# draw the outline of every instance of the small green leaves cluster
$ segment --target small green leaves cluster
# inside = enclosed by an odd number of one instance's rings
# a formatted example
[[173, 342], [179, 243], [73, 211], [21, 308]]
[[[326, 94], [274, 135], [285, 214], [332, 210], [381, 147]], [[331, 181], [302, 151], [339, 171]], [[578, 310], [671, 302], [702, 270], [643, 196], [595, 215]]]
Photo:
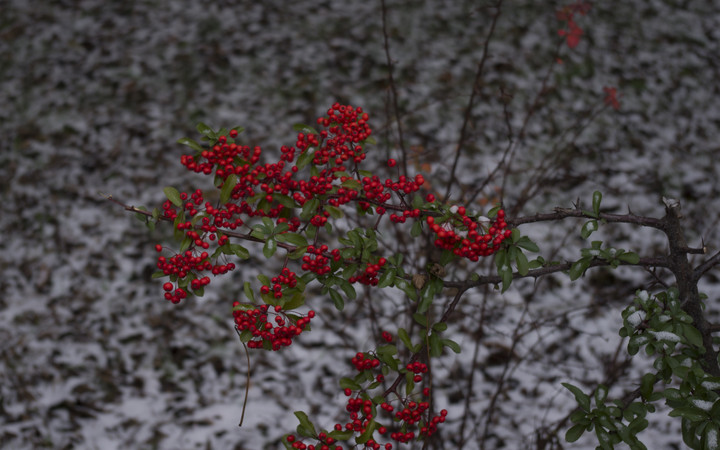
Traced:
[[[566, 433], [565, 437], [568, 442], [575, 442], [587, 431], [595, 431], [599, 444], [598, 449], [611, 450], [617, 444], [624, 441], [632, 450], [643, 450], [647, 447], [638, 440], [637, 434], [648, 427], [647, 412], [654, 412], [654, 406], [640, 402], [633, 402], [626, 406], [619, 399], [606, 403], [609, 389], [603, 385], [599, 385], [592, 396], [585, 393], [578, 387], [568, 383], [562, 383], [574, 396], [579, 406], [578, 410], [571, 414], [570, 419], [574, 424]], [[591, 399], [595, 400], [595, 407], [591, 407]]]

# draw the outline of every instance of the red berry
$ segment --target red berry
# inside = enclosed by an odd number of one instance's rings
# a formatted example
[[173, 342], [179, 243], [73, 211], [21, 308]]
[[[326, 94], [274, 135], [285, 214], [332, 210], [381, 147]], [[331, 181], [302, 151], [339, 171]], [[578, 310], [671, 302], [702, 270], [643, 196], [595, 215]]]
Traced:
[[394, 159], [389, 159], [387, 162], [388, 166], [391, 167], [395, 167], [397, 163], [398, 162]]
[[174, 287], [173, 283], [167, 282], [165, 284], [164, 282], [163, 289], [166, 291], [171, 291]]

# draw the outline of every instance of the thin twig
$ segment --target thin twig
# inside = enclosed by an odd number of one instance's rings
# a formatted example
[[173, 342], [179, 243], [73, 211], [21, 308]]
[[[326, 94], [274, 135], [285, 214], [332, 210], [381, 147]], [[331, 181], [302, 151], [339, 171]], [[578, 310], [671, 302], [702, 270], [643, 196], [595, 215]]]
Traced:
[[246, 344], [242, 340], [239, 329], [235, 327], [236, 332], [243, 346], [246, 355], [247, 361], [247, 372], [245, 392], [245, 396], [243, 402], [242, 410], [241, 419], [238, 425], [240, 428], [242, 425], [244, 420], [244, 416], [248, 399], [249, 393], [249, 388], [251, 377], [251, 371], [249, 353]]
[[501, 12], [502, 0], [496, 4], [496, 12], [493, 17], [488, 35], [484, 43], [483, 52], [476, 73], [470, 97], [464, 113], [464, 117], [460, 132], [460, 136], [455, 151], [455, 156], [447, 184], [445, 193], [443, 197], [444, 201], [447, 201], [452, 187], [455, 181], [455, 175], [458, 163], [461, 155], [461, 151], [467, 139], [467, 130], [470, 120], [476, 97], [480, 92], [480, 87], [484, 66], [487, 59], [490, 42], [495, 30], [497, 22]]
[[397, 90], [393, 75], [393, 65], [389, 47], [389, 37], [387, 31], [387, 10], [385, 0], [381, 0], [382, 24], [384, 43], [384, 47], [388, 69], [388, 80], [390, 89], [392, 94], [393, 106], [397, 124], [398, 132], [398, 141], [402, 154], [402, 161], [403, 175], [407, 175], [408, 171], [407, 162], [407, 153], [404, 142], [404, 138], [402, 125], [402, 121], [400, 116]]

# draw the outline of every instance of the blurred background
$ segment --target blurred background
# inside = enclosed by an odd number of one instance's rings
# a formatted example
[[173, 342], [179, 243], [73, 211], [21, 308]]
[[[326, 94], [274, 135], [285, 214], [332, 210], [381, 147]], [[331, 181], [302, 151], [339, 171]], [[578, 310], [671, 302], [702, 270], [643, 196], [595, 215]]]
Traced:
[[[291, 411], [303, 409], [331, 427], [344, 405], [335, 380], [349, 373], [353, 352], [372, 346], [371, 334], [354, 320], [367, 314], [360, 303], [337, 316], [327, 298], [315, 297], [310, 306], [326, 314], [310, 335], [282, 353], [253, 353], [250, 396], [244, 426], [238, 428], [245, 388], [246, 359], [232, 327], [231, 305], [263, 260], [252, 260], [201, 297], [174, 306], [162, 299], [161, 283], [152, 280], [155, 242], [170, 243], [171, 231], [163, 226], [150, 233], [140, 221], [103, 197], [102, 192], [134, 206], [159, 207], [166, 184], [188, 191], [207, 182], [180, 167], [181, 137], [199, 137], [193, 128], [199, 120], [215, 127], [244, 126], [243, 142], [272, 154], [295, 141], [293, 123], [311, 123], [335, 101], [361, 106], [369, 113], [378, 143], [370, 152], [368, 166], [372, 171], [400, 153], [383, 40], [383, 19], [380, 1], [112, 1], [90, 0], [46, 1], [2, 0], [0, 7], [0, 197], [0, 445], [4, 448], [200, 448], [273, 449], [297, 425]], [[563, 25], [554, 17], [562, 2], [506, 1], [492, 37], [457, 176], [468, 192], [493, 170], [508, 145], [508, 125], [517, 134], [532, 109], [523, 139], [515, 139], [512, 166], [484, 186], [475, 208], [501, 199], [519, 215], [569, 206], [580, 197], [588, 204], [593, 189], [603, 190], [607, 210], [662, 216], [661, 195], [682, 201], [690, 245], [718, 248], [720, 125], [720, 8], [712, 2], [647, 1], [598, 3], [577, 23], [585, 31], [577, 48], [568, 50], [556, 33]], [[542, 431], [574, 408], [571, 397], [558, 386], [561, 381], [597, 382], [593, 375], [618, 346], [619, 313], [637, 288], [648, 286], [643, 274], [620, 272], [599, 274], [580, 290], [558, 276], [539, 291], [524, 283], [490, 306], [493, 337], [475, 348], [488, 370], [478, 373], [470, 423], [482, 432], [488, 397], [496, 390], [495, 367], [513, 369], [486, 441], [490, 448], [534, 448]], [[386, 28], [411, 172], [423, 172], [431, 181], [447, 179], [466, 107], [496, 9], [494, 1], [387, 1]], [[518, 327], [520, 306], [532, 292], [537, 320], [554, 311], [547, 333], [528, 337], [509, 366], [492, 358]], [[443, 362], [438, 383], [452, 390], [452, 380], [464, 379], [477, 337], [471, 323], [479, 305], [469, 302], [466, 324], [449, 330], [468, 350]], [[558, 226], [531, 231], [547, 256], [576, 255], [581, 244], [576, 227], [572, 233]], [[612, 236], [616, 245], [650, 257], [665, 250], [661, 236], [620, 227]], [[644, 441], [653, 449], [681, 448], [678, 425], [661, 417]], [[447, 433], [460, 428], [464, 397], [450, 393], [439, 400], [451, 409]], [[620, 110], [603, 109], [603, 86], [618, 87]], [[702, 287], [714, 302], [720, 292], [715, 271]], [[555, 64], [536, 103], [557, 48], [563, 64]], [[575, 323], [589, 321], [594, 325], [579, 331]]]

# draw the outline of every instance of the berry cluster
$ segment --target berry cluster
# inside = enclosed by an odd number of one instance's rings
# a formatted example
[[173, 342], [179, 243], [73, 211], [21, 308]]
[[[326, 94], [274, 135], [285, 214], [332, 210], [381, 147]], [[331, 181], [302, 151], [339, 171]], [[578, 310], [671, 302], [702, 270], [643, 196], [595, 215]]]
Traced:
[[583, 16], [587, 14], [591, 7], [590, 3], [581, 1], [575, 3], [564, 7], [560, 10], [556, 12], [557, 19], [563, 22], [566, 22], [566, 28], [558, 30], [558, 36], [565, 37], [568, 47], [571, 49], [575, 48], [579, 43], [580, 39], [584, 31], [578, 26], [574, 19], [575, 13]]
[[248, 308], [236, 301], [233, 305], [233, 314], [236, 328], [243, 337], [243, 332], [249, 338], [247, 344], [249, 348], [262, 348], [275, 351], [292, 344], [292, 340], [304, 331], [315, 316], [314, 311], [310, 310], [306, 317], [296, 318], [283, 314], [281, 306], [274, 306], [275, 317], [273, 321], [269, 320], [269, 308], [267, 304]]
[[290, 288], [294, 288], [297, 284], [297, 280], [295, 272], [292, 271], [286, 267], [282, 269], [281, 274], [271, 279], [272, 287], [268, 286], [262, 286], [260, 290], [261, 294], [269, 294], [272, 290], [275, 299], [279, 299], [283, 297], [283, 286]]
[[495, 221], [486, 229], [478, 222], [466, 216], [466, 208], [462, 206], [454, 206], [449, 209], [453, 216], [443, 223], [437, 223], [434, 216], [428, 216], [426, 221], [430, 228], [436, 236], [434, 243], [437, 247], [453, 251], [457, 256], [467, 258], [473, 262], [478, 261], [479, 257], [491, 255], [499, 250], [503, 241], [513, 233], [508, 229], [505, 220], [505, 214], [502, 209], [498, 210]]

